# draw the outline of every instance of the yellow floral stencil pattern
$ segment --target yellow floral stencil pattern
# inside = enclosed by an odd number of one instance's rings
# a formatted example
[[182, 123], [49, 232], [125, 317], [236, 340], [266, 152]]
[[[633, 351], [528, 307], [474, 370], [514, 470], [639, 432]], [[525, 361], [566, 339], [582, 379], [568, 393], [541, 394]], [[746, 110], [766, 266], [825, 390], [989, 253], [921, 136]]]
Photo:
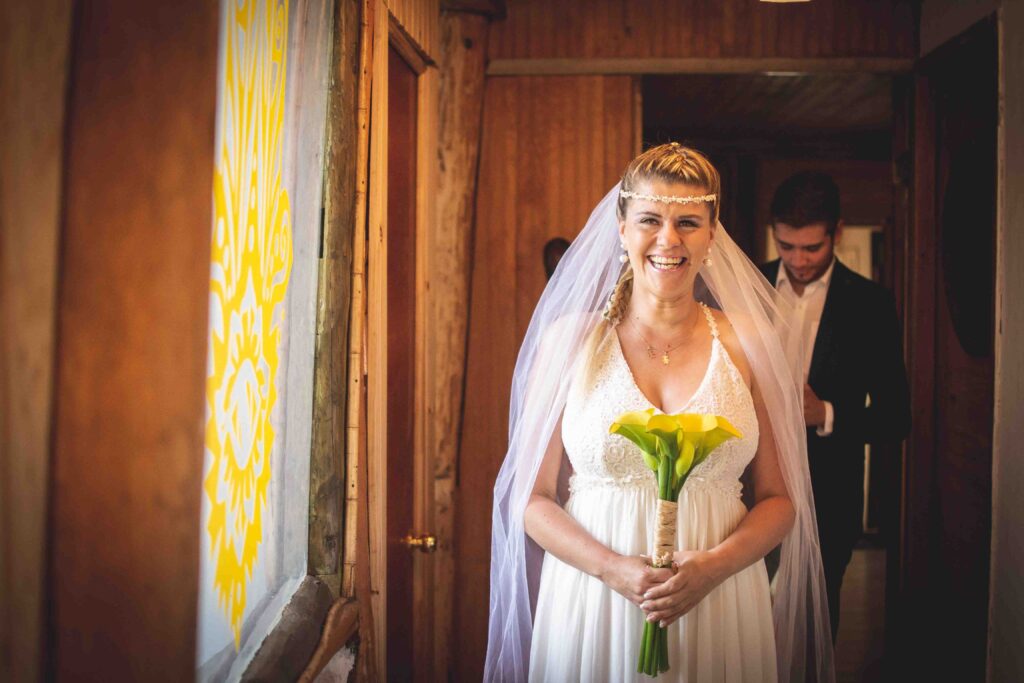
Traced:
[[277, 385], [285, 300], [292, 264], [292, 239], [289, 197], [282, 180], [288, 17], [287, 1], [250, 0], [229, 3], [221, 38], [224, 47], [218, 155], [214, 186], [214, 211], [205, 441], [207, 469], [203, 484], [210, 512], [205, 522], [214, 573], [214, 591], [232, 629], [237, 650], [248, 588], [264, 537], [275, 431], [270, 420], [278, 396]]

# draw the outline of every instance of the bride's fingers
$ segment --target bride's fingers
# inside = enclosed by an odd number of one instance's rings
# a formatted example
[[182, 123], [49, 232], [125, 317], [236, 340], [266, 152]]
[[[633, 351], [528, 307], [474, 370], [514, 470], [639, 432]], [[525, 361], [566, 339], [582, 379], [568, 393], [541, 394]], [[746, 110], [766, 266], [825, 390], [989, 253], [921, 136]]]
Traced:
[[693, 606], [689, 601], [685, 601], [677, 605], [673, 605], [665, 609], [652, 612], [645, 617], [649, 621], [653, 623], [658, 623], [661, 627], [666, 627], [672, 624], [691, 610]]
[[644, 593], [644, 597], [650, 600], [654, 600], [666, 597], [672, 595], [685, 588], [688, 582], [687, 577], [681, 573], [667, 576], [667, 579], [657, 585], [652, 587]]
[[644, 596], [652, 595], [652, 591], [661, 591], [663, 588], [673, 577], [670, 570], [660, 569], [651, 569], [643, 578], [640, 587], [640, 593]]
[[653, 615], [656, 619], [660, 619], [677, 612], [690, 603], [688, 596], [681, 594], [677, 594], [656, 600], [646, 600], [641, 604], [641, 608], [649, 615]]

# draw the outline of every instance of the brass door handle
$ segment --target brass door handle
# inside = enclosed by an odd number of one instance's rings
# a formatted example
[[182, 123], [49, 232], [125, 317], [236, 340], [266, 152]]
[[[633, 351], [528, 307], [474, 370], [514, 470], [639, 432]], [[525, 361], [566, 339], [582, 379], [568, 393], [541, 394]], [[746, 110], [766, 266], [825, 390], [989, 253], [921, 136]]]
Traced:
[[431, 534], [418, 536], [414, 536], [410, 534], [400, 541], [410, 549], [417, 549], [425, 553], [432, 553], [436, 551], [437, 545], [437, 540], [435, 536]]

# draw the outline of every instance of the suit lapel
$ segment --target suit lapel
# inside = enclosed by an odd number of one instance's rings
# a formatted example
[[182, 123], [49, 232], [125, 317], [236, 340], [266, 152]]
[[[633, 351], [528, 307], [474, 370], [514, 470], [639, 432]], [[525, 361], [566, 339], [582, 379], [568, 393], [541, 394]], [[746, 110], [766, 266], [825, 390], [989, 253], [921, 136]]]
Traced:
[[780, 258], [773, 261], [761, 264], [758, 267], [761, 273], [765, 278], [774, 290], [776, 287], [776, 283], [780, 265], [781, 263]]
[[837, 308], [841, 308], [841, 304], [837, 305], [837, 301], [841, 301], [845, 290], [846, 280], [846, 268], [836, 258], [815, 340], [808, 376], [808, 383], [814, 386], [820, 379], [820, 375], [832, 349], [835, 327], [835, 317]]

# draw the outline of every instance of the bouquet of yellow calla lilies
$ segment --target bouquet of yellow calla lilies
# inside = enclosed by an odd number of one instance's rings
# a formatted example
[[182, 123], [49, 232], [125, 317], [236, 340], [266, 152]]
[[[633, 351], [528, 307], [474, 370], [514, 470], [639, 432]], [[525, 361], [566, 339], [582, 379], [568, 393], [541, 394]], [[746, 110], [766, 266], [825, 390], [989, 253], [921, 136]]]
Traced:
[[[658, 500], [655, 548], [652, 554], [652, 566], [660, 568], [671, 567], [675, 544], [678, 497], [689, 474], [721, 444], [731, 438], [741, 438], [741, 433], [723, 417], [707, 414], [654, 415], [654, 409], [624, 413], [611, 426], [609, 431], [628, 439], [638, 446], [648, 467], [656, 473], [658, 482]], [[654, 623], [645, 622], [638, 663], [638, 672], [652, 676], [669, 670], [667, 630]]]

